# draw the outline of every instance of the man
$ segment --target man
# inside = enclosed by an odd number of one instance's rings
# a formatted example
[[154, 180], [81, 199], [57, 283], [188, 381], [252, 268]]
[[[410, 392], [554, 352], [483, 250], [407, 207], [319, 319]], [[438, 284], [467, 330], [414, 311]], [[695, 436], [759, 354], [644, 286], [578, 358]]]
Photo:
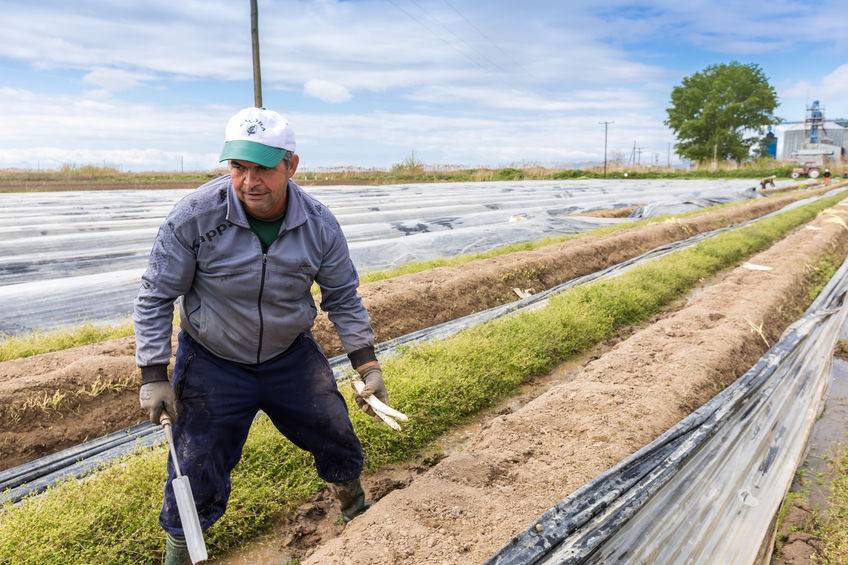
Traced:
[[[174, 420], [173, 433], [182, 472], [190, 478], [202, 528], [207, 529], [224, 513], [230, 492], [230, 472], [239, 460], [248, 431], [258, 409], [265, 412], [280, 432], [299, 447], [313, 454], [318, 475], [329, 483], [341, 503], [343, 520], [349, 520], [367, 508], [359, 477], [363, 463], [362, 449], [325, 357], [310, 333], [317, 312], [310, 289], [316, 281], [322, 292], [321, 308], [328, 312], [352, 364], [366, 383], [362, 398], [372, 394], [386, 402], [387, 394], [374, 352], [374, 339], [368, 315], [357, 293], [358, 280], [343, 233], [331, 212], [290, 180], [298, 166], [294, 135], [286, 120], [274, 111], [247, 107], [228, 121], [221, 161], [229, 161], [230, 175], [212, 180], [178, 202], [159, 230], [135, 304], [136, 361], [141, 370], [140, 404], [155, 425], [164, 411]], [[160, 524], [166, 532], [166, 563], [187, 563], [188, 556], [172, 488], [174, 469], [170, 461]], [[173, 303], [179, 296], [181, 329], [172, 380], [168, 382], [167, 366], [170, 360]]]
[[775, 180], [777, 176], [774, 175], [761, 179], [760, 184], [761, 191], [765, 191], [767, 186], [769, 185], [773, 188], [775, 188]]

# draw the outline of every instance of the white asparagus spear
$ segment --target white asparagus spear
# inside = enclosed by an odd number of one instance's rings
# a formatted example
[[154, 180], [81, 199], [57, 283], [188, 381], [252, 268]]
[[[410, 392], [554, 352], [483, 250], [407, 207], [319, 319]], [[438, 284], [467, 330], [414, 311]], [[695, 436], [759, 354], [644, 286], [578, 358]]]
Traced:
[[375, 410], [375, 414], [388, 425], [393, 429], [397, 431], [401, 431], [401, 426], [392, 418], [379, 411]]
[[[378, 410], [389, 416], [396, 418], [402, 421], [408, 421], [408, 417], [399, 411], [387, 405], [373, 395], [369, 395], [368, 397], [363, 399], [376, 410]], [[353, 379], [352, 382], [357, 394], [361, 395], [365, 387], [364, 382], [360, 379]]]
[[[403, 421], [408, 421], [408, 417], [404, 414], [392, 408], [381, 401], [373, 395], [362, 398], [374, 411], [376, 415], [380, 418], [388, 425], [395, 430], [400, 431], [402, 427], [392, 418], [396, 418]], [[358, 379], [352, 379], [351, 382], [354, 389], [360, 397], [365, 387], [364, 381]]]

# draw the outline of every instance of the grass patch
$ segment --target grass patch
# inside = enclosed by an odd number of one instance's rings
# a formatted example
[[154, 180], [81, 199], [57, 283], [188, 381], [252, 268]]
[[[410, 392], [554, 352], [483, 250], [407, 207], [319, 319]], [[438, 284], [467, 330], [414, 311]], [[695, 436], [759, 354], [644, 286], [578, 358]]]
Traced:
[[816, 532], [817, 536], [822, 540], [826, 563], [845, 563], [848, 559], [848, 449], [845, 449], [834, 462], [834, 478], [831, 484], [826, 518], [822, 518]]
[[98, 325], [87, 323], [83, 325], [43, 332], [37, 332], [7, 337], [0, 342], [0, 362], [80, 346], [133, 335], [133, 326], [131, 320], [112, 325]]
[[[326, 185], [371, 185], [413, 183], [458, 182], [476, 182], [509, 180], [622, 179], [736, 179], [741, 178], [760, 179], [772, 175], [782, 178], [788, 178], [794, 165], [770, 161], [749, 163], [740, 167], [732, 163], [724, 163], [716, 170], [706, 168], [678, 169], [663, 167], [625, 167], [621, 165], [610, 165], [605, 175], [603, 167], [580, 169], [563, 169], [534, 166], [495, 168], [429, 168], [413, 158], [409, 158], [387, 170], [376, 169], [332, 171], [298, 171], [295, 180], [305, 186]], [[180, 183], [202, 183], [227, 172], [224, 168], [208, 171], [176, 172], [125, 172], [116, 167], [67, 164], [57, 170], [0, 170], [0, 192], [67, 190], [81, 190], [103, 188], [146, 188], [155, 189], [157, 184]]]
[[790, 508], [797, 503], [808, 507], [809, 494], [806, 490], [801, 492], [791, 491], [787, 494], [779, 510], [776, 531], [781, 532], [776, 541], [773, 555], [780, 556], [786, 544], [788, 535], [797, 532], [803, 533], [815, 540], [816, 552], [811, 563], [848, 563], [848, 448], [843, 447], [830, 463], [830, 470], [825, 474], [827, 478], [815, 477], [816, 482], [821, 485], [826, 481], [830, 481], [826, 488], [828, 494], [826, 506], [822, 508], [812, 508], [808, 517], [800, 523], [795, 523], [788, 529], [784, 527], [785, 518]]
[[[778, 510], [777, 519], [775, 523], [774, 531], [781, 532], [783, 528], [789, 509], [797, 502], [805, 502], [808, 496], [807, 493], [795, 491], [788, 491]], [[786, 539], [779, 535], [775, 541], [775, 545], [772, 554], [779, 555]], [[793, 526], [793, 531], [796, 529]]]
[[816, 262], [813, 267], [813, 271], [811, 280], [812, 284], [809, 289], [808, 294], [808, 299], [811, 303], [817, 297], [831, 279], [841, 265], [841, 261], [837, 261], [835, 257], [825, 257]]
[[[839, 194], [719, 236], [634, 269], [618, 277], [575, 288], [552, 299], [546, 308], [502, 319], [466, 331], [444, 341], [413, 346], [383, 364], [393, 404], [412, 419], [401, 434], [392, 431], [352, 409], [352, 420], [365, 448], [369, 470], [408, 458], [441, 434], [509, 394], [529, 378], [547, 373], [557, 364], [615, 334], [622, 327], [644, 321], [703, 279], [761, 250], [843, 198]], [[165, 449], [158, 448], [125, 458], [86, 481], [69, 481], [0, 514], [0, 563], [153, 563], [159, 560], [164, 538], [157, 524], [165, 466]], [[265, 417], [254, 425], [241, 462], [233, 474], [233, 493], [227, 513], [206, 535], [213, 556], [266, 530], [275, 516], [289, 512], [322, 486], [312, 467], [311, 457], [284, 440]]]
[[835, 346], [834, 355], [839, 358], [843, 360], [848, 361], [848, 340], [844, 339], [840, 339]]

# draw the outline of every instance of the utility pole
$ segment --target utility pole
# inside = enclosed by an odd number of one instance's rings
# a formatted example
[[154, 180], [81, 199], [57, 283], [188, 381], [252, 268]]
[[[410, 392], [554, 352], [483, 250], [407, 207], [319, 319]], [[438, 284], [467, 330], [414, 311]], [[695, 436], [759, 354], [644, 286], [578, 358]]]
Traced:
[[671, 142], [668, 142], [667, 153], [667, 168], [671, 168], [670, 160], [671, 150]]
[[603, 178], [606, 179], [607, 175], [607, 151], [608, 129], [608, 125], [616, 123], [613, 121], [603, 121], [598, 123], [604, 125], [604, 165]]
[[251, 29], [252, 45], [253, 67], [254, 91], [255, 107], [262, 107], [262, 95], [261, 80], [260, 59], [258, 29], [258, 11], [257, 0], [250, 0], [251, 16]]
[[636, 157], [637, 159], [636, 166], [639, 167], [641, 166], [641, 154], [644, 148], [638, 147], [636, 149], [635, 147]]

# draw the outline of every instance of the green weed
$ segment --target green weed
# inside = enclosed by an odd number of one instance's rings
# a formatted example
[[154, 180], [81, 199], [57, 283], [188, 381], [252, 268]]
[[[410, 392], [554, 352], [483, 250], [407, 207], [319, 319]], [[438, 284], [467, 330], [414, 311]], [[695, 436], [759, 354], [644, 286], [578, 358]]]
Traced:
[[848, 562], [848, 449], [845, 449], [833, 463], [833, 479], [830, 485], [826, 515], [820, 519], [816, 534], [822, 541], [826, 563], [843, 563]]
[[89, 323], [79, 326], [43, 332], [37, 332], [7, 337], [0, 342], [0, 362], [18, 358], [22, 358], [48, 352], [62, 350], [70, 348], [133, 335], [133, 326], [130, 320], [118, 324], [110, 325], [97, 325]]
[[87, 397], [93, 398], [105, 393], [117, 393], [138, 386], [138, 375], [132, 374], [114, 380], [103, 378], [99, 376], [92, 383], [74, 391], [63, 390], [56, 390], [51, 393], [45, 392], [35, 394], [18, 401], [9, 404], [0, 408], [0, 421], [6, 420], [14, 424], [18, 423], [27, 412], [35, 412], [47, 415], [54, 412], [59, 412], [63, 407]]
[[839, 267], [841, 263], [832, 257], [825, 257], [816, 262], [812, 267], [813, 271], [811, 278], [811, 285], [808, 292], [808, 299], [811, 301], [815, 299], [831, 279]]

